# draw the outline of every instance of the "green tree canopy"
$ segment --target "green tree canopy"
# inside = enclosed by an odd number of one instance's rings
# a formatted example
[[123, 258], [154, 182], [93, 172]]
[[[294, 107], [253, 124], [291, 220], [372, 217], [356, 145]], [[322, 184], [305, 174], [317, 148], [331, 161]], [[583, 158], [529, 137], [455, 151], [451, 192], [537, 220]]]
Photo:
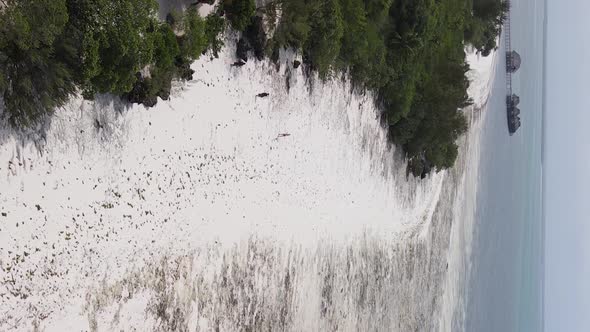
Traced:
[[0, 81], [0, 92], [3, 96], [8, 118], [13, 125], [24, 126], [32, 125], [44, 115], [52, 112], [55, 107], [61, 106], [75, 89], [72, 73], [60, 52], [64, 50], [56, 45], [61, 41], [60, 36], [69, 20], [65, 0], [39, 0], [37, 1], [15, 1], [0, 13]]
[[205, 33], [206, 26], [205, 21], [198, 13], [196, 9], [189, 9], [186, 14], [183, 24], [184, 34], [181, 39], [181, 49], [182, 55], [188, 59], [196, 59], [206, 50], [208, 43], [207, 37]]
[[151, 62], [153, 54], [153, 45], [150, 38], [150, 29], [154, 26], [157, 10], [157, 3], [153, 0], [68, 0], [72, 20], [80, 39], [81, 76], [79, 79], [87, 98], [96, 93], [106, 93], [123, 94], [131, 89], [136, 79], [136, 73]]
[[321, 77], [326, 77], [330, 72], [340, 51], [344, 29], [342, 19], [342, 12], [339, 0], [326, 0], [322, 2], [318, 12], [311, 17], [311, 31], [304, 47], [304, 56], [309, 63], [317, 70]]
[[256, 9], [256, 5], [255, 0], [225, 0], [223, 3], [223, 7], [226, 11], [232, 26], [235, 30], [242, 31], [250, 24], [251, 20], [255, 13]]
[[216, 57], [218, 53], [224, 45], [222, 38], [223, 34], [225, 30], [225, 20], [220, 16], [216, 13], [211, 13], [206, 17], [205, 22], [205, 36], [207, 43], [207, 48], [212, 51]]

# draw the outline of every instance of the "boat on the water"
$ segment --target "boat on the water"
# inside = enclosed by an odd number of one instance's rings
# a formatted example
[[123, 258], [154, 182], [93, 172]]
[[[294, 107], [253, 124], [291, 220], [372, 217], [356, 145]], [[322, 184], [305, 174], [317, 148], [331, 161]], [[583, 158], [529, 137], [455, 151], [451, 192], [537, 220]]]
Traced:
[[515, 94], [507, 96], [506, 102], [507, 106], [507, 119], [508, 127], [510, 135], [513, 135], [518, 129], [521, 125], [520, 114], [520, 110], [517, 106], [520, 101], [520, 97]]

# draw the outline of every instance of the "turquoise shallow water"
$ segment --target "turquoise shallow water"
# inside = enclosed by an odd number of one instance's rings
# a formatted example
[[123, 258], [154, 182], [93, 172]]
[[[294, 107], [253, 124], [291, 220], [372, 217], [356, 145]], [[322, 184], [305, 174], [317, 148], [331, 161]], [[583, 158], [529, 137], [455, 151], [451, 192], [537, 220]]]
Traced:
[[504, 39], [499, 47], [495, 79], [485, 116], [483, 128], [477, 210], [477, 217], [471, 261], [473, 265], [469, 282], [467, 286], [468, 294], [466, 331], [541, 331], [543, 327], [543, 229], [541, 211], [541, 182], [543, 82], [545, 3], [538, 0], [513, 0], [511, 12], [512, 34], [512, 48], [521, 54], [523, 61], [521, 68], [513, 77], [513, 91], [521, 97], [522, 128], [513, 136], [508, 135], [505, 104], [506, 88], [504, 50]]

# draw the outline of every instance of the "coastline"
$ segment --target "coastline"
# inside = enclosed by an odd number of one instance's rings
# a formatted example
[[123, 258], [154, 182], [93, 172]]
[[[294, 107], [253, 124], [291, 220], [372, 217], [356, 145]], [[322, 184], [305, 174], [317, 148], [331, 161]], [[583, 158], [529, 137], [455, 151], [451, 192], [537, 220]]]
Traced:
[[[247, 240], [251, 234], [262, 239], [273, 239], [271, 248], [297, 247], [314, 248], [322, 241], [338, 248], [363, 234], [381, 233], [376, 239], [396, 238], [402, 229], [428, 214], [437, 186], [444, 177], [442, 172], [424, 181], [406, 180], [404, 164], [394, 156], [376, 115], [370, 96], [349, 95], [350, 87], [337, 82], [318, 84], [310, 91], [301, 72], [290, 73], [291, 89], [287, 95], [284, 75], [272, 75], [274, 64], [253, 61], [240, 69], [231, 69], [233, 49], [227, 48], [219, 60], [202, 59], [193, 64], [199, 78], [187, 84], [175, 86], [171, 102], [161, 101], [154, 110], [136, 106], [127, 110], [109, 98], [93, 103], [76, 99], [57, 112], [48, 131], [43, 152], [39, 153], [34, 145], [21, 146], [17, 141], [4, 142], [0, 150], [3, 193], [0, 198], [7, 221], [0, 232], [2, 263], [14, 262], [18, 254], [24, 261], [1, 273], [1, 279], [13, 278], [16, 289], [31, 289], [26, 299], [3, 301], [0, 311], [7, 320], [1, 324], [7, 327], [22, 319], [23, 324], [38, 324], [59, 329], [72, 314], [83, 318], [71, 321], [89, 325], [87, 297], [99, 299], [101, 295], [92, 293], [92, 289], [103, 289], [135, 270], [159, 261], [160, 257], [183, 257], [199, 251], [224, 252]], [[267, 99], [254, 98], [262, 90], [272, 93]], [[282, 132], [291, 133], [287, 139], [276, 138]], [[281, 69], [292, 72], [290, 60]], [[109, 312], [100, 305], [96, 314]], [[112, 316], [96, 320], [106, 324]], [[395, 249], [395, 242], [387, 245], [388, 251]], [[221, 262], [219, 257], [211, 263], [216, 267]], [[404, 307], [388, 306], [389, 310], [400, 310]], [[93, 126], [98, 118], [103, 128]]]
[[[448, 269], [443, 281], [443, 289], [441, 311], [438, 320], [438, 329], [447, 331], [464, 330], [469, 306], [469, 295], [466, 288], [472, 274], [472, 267], [471, 256], [475, 230], [477, 202], [477, 196], [480, 178], [480, 156], [482, 132], [489, 99], [494, 82], [497, 57], [496, 51], [487, 57], [481, 57], [474, 52], [466, 50], [467, 58], [471, 68], [469, 75], [471, 83], [468, 91], [475, 104], [464, 110], [469, 113], [470, 124], [468, 133], [462, 138], [462, 153], [456, 167], [450, 170], [450, 187], [448, 212], [440, 211], [441, 218], [448, 218], [452, 216], [447, 222], [451, 222], [448, 238], [449, 245], [447, 257]], [[436, 237], [440, 230], [432, 230], [430, 237]]]
[[[462, 260], [469, 251], [470, 225], [461, 218], [471, 212], [465, 193], [477, 185], [479, 119], [473, 106], [470, 131], [462, 140], [459, 166], [419, 180], [405, 176], [405, 164], [388, 142], [370, 95], [350, 94], [350, 84], [332, 80], [322, 84], [315, 74], [312, 90], [301, 72], [292, 67], [292, 56], [282, 53], [280, 75], [269, 61], [250, 61], [240, 69], [230, 69], [235, 51], [233, 44], [216, 60], [200, 59], [192, 65], [197, 77], [186, 84], [173, 84], [172, 101], [159, 101], [155, 109], [125, 105], [116, 98], [99, 97], [95, 103], [77, 97], [58, 110], [47, 131], [44, 146], [21, 142], [9, 133], [0, 148], [0, 184], [9, 190], [0, 197], [8, 222], [0, 229], [1, 263], [18, 263], [0, 277], [24, 289], [37, 287], [36, 295], [23, 293], [0, 306], [0, 326], [22, 321], [30, 327], [38, 324], [52, 331], [68, 328], [156, 326], [169, 315], [151, 311], [162, 303], [185, 314], [216, 303], [195, 304], [182, 293], [196, 290], [188, 286], [203, 277], [205, 287], [217, 287], [228, 254], [237, 271], [256, 270], [258, 274], [244, 276], [256, 285], [251, 289], [239, 284], [240, 276], [234, 278], [228, 294], [237, 289], [245, 294], [239, 306], [250, 307], [253, 302], [284, 295], [279, 286], [287, 280], [295, 285], [283, 291], [291, 296], [286, 303], [292, 307], [292, 322], [308, 328], [328, 328], [340, 318], [351, 328], [394, 326], [395, 319], [406, 328], [426, 328], [419, 315], [408, 317], [408, 312], [424, 314], [451, 309], [434, 325], [452, 327], [461, 304], [462, 271], [469, 268]], [[355, 277], [350, 297], [364, 295], [363, 287], [373, 287], [367, 297], [382, 305], [383, 312], [367, 312], [365, 307], [346, 307], [350, 299], [334, 291], [348, 282], [332, 277], [336, 272]], [[469, 93], [477, 105], [486, 105], [486, 86], [480, 70]], [[446, 227], [437, 238], [440, 256], [430, 257], [426, 250], [435, 231], [433, 219], [450, 216], [439, 227]], [[400, 281], [386, 290], [380, 280], [363, 275], [364, 266], [391, 272], [389, 281]], [[416, 275], [446, 281], [423, 294], [416, 290], [424, 286]], [[204, 319], [186, 323], [210, 328], [217, 312], [200, 312]], [[340, 309], [359, 313], [359, 321], [338, 316], [337, 310], [329, 311], [327, 301]], [[289, 267], [301, 269], [316, 277], [290, 274]], [[257, 284], [263, 277], [279, 278], [280, 283]], [[306, 301], [321, 309], [311, 312], [301, 308]], [[357, 268], [354, 272], [338, 270], [352, 261]], [[267, 260], [279, 262], [280, 272], [265, 265]], [[380, 320], [372, 316], [386, 313], [395, 318]], [[244, 323], [241, 318], [221, 317], [232, 323]], [[392, 266], [370, 263], [387, 258]], [[267, 99], [256, 99], [260, 92], [271, 93]], [[62, 264], [49, 263], [55, 253]], [[443, 289], [443, 305], [435, 303]], [[324, 325], [310, 326], [309, 317]], [[477, 62], [477, 71], [485, 68], [485, 62]], [[159, 273], [169, 273], [169, 279], [159, 279]], [[451, 257], [445, 271], [446, 249]], [[142, 309], [151, 317], [142, 322]], [[271, 284], [271, 293], [260, 291]], [[354, 260], [342, 255], [352, 251]], [[400, 299], [386, 298], [394, 292]], [[295, 95], [285, 92], [287, 84]], [[227, 306], [226, 298], [216, 299]]]

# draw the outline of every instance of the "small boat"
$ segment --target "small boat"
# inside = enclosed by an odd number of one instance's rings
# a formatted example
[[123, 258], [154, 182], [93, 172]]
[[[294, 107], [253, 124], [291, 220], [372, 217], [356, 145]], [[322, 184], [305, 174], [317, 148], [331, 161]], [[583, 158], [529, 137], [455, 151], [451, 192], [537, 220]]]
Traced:
[[520, 128], [521, 124], [520, 113], [520, 109], [516, 106], [520, 103], [520, 98], [516, 94], [512, 94], [507, 96], [506, 102], [507, 106], [507, 120], [509, 132], [511, 136]]

